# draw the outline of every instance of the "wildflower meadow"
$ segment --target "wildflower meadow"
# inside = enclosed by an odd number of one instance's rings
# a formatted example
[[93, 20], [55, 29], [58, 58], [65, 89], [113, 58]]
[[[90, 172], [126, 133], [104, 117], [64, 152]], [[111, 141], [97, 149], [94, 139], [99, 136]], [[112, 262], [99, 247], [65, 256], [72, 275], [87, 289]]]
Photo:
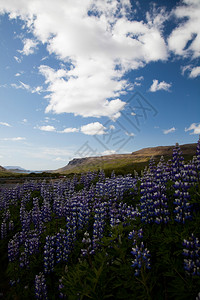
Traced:
[[22, 184], [17, 184], [10, 188], [0, 187], [0, 215], [1, 233], [0, 248], [1, 270], [1, 294], [4, 299], [96, 299], [150, 299], [154, 300], [179, 299], [200, 299], [200, 139], [198, 140], [196, 154], [191, 161], [185, 162], [178, 144], [174, 147], [172, 159], [167, 162], [163, 156], [158, 163], [152, 158], [149, 162], [149, 166], [140, 173], [136, 173], [116, 176], [114, 172], [108, 178], [102, 170], [54, 180], [30, 180]]

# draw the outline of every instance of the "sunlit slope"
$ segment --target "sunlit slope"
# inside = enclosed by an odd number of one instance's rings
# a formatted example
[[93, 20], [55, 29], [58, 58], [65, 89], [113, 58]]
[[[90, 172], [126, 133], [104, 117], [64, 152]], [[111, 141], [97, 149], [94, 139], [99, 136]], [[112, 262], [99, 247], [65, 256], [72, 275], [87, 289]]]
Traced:
[[[116, 154], [96, 157], [76, 158], [72, 160], [64, 167], [57, 170], [55, 172], [64, 173], [71, 173], [82, 172], [90, 170], [107, 169], [119, 170], [120, 169], [124, 171], [133, 171], [134, 169], [139, 170], [143, 168], [148, 162], [152, 155], [157, 162], [162, 155], [167, 160], [171, 158], [172, 156], [174, 146], [159, 146], [157, 147], [145, 148], [138, 151], [133, 152], [130, 154]], [[191, 159], [194, 154], [195, 156], [196, 150], [196, 143], [192, 144], [180, 145], [184, 158], [187, 161]]]

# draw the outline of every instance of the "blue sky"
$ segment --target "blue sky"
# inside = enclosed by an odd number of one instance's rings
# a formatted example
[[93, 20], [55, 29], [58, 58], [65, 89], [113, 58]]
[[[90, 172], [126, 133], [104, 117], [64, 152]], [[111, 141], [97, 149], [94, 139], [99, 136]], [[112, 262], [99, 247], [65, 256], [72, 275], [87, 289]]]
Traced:
[[180, 144], [197, 142], [200, 132], [200, 61], [200, 0], [171, 1], [87, 0], [83, 1], [59, 0], [33, 0], [25, 1], [1, 0], [0, 7], [0, 166], [14, 165], [33, 170], [42, 170], [55, 169], [66, 165], [71, 158], [115, 153], [128, 153], [150, 146]]

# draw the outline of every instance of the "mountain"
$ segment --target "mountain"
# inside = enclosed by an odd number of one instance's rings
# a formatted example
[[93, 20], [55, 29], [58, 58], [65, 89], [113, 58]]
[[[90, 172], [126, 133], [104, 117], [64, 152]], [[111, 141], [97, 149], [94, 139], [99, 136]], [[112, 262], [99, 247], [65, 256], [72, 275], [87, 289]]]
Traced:
[[[90, 170], [105, 169], [118, 169], [126, 171], [133, 171], [133, 169], [140, 169], [144, 167], [152, 156], [153, 156], [156, 161], [158, 161], [162, 155], [166, 159], [171, 159], [173, 151], [174, 145], [172, 146], [162, 146], [146, 148], [133, 152], [129, 154], [115, 154], [96, 157], [75, 158], [69, 162], [66, 166], [55, 171], [61, 173], [69, 173], [84, 172]], [[191, 159], [196, 153], [196, 148], [197, 144], [196, 143], [192, 144], [179, 145], [183, 154], [185, 160]]]
[[27, 171], [19, 166], [4, 166], [4, 168], [8, 170], [13, 169], [21, 170], [22, 171]]
[[5, 167], [0, 166], [0, 172], [3, 172], [7, 170], [4, 168]]
[[12, 171], [11, 173], [10, 171], [5, 169], [4, 167], [0, 166], [0, 177], [11, 176], [12, 175]]
[[4, 168], [8, 171], [10, 171], [16, 173], [28, 173], [31, 171], [22, 168], [19, 166], [4, 166]]

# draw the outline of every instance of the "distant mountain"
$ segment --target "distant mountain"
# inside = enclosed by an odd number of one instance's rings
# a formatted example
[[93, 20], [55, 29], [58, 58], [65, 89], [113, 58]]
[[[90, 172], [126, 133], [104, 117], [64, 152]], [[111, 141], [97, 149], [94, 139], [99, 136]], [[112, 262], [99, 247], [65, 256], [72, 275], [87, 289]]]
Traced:
[[[159, 160], [162, 155], [166, 159], [172, 158], [173, 151], [174, 145], [172, 146], [162, 146], [146, 148], [133, 152], [130, 154], [116, 154], [103, 156], [95, 157], [75, 158], [69, 162], [66, 166], [55, 171], [61, 173], [69, 173], [84, 172], [90, 170], [96, 170], [101, 168], [104, 169], [108, 169], [125, 168], [126, 166], [133, 169], [135, 165], [139, 164], [143, 165], [148, 162], [151, 157], [153, 156], [155, 160]], [[183, 154], [185, 160], [191, 159], [196, 153], [196, 148], [197, 144], [196, 143], [192, 144], [179, 145]]]
[[19, 166], [4, 166], [5, 169], [12, 172], [19, 173], [26, 173], [31, 171], [24, 169]]
[[24, 170], [26, 169], [24, 169], [19, 166], [4, 166], [4, 168], [8, 170], [13, 169]]

